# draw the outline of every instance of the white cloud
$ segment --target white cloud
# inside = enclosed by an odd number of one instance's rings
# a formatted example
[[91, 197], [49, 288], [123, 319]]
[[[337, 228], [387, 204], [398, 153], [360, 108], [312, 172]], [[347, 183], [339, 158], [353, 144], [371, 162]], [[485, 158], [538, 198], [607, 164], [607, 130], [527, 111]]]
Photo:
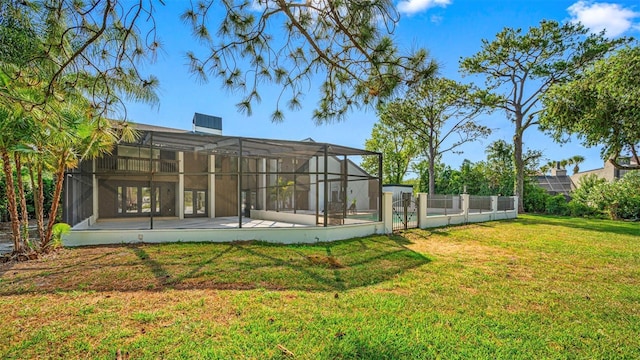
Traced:
[[640, 17], [640, 13], [632, 11], [631, 9], [625, 8], [618, 4], [612, 3], [595, 3], [584, 1], [578, 1], [567, 9], [574, 22], [580, 22], [593, 32], [598, 32], [605, 30], [608, 37], [615, 37], [633, 28], [637, 29], [639, 24], [633, 22], [633, 19]]
[[400, 12], [404, 14], [410, 15], [427, 10], [427, 9], [438, 6], [445, 7], [451, 3], [451, 0], [402, 0], [398, 2], [397, 8]]

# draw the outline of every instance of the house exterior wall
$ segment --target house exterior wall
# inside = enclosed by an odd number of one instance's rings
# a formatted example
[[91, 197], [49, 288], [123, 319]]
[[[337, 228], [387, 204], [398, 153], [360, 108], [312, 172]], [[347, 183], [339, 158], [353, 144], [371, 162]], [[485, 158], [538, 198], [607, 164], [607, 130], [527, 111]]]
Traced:
[[217, 217], [232, 216], [238, 216], [238, 176], [230, 173], [237, 173], [238, 166], [237, 159], [238, 158], [226, 156], [216, 156], [215, 181], [215, 212]]
[[[348, 158], [362, 152], [369, 156], [381, 156], [364, 151], [327, 144], [242, 138], [144, 129], [134, 144], [118, 144], [112, 153], [82, 164], [83, 174], [67, 174], [73, 178], [65, 192], [69, 199], [63, 208], [68, 211], [70, 225], [84, 223], [87, 227], [101, 219], [129, 217], [150, 218], [149, 225], [153, 229], [153, 217], [183, 217], [199, 216], [206, 217], [249, 216], [251, 210], [281, 211], [314, 215], [317, 225], [324, 222], [325, 179], [324, 168], [326, 160], [328, 173], [327, 191], [330, 203], [340, 212], [341, 224], [345, 223], [347, 211], [367, 221], [380, 217], [366, 212], [356, 215], [356, 210], [378, 210], [380, 188], [377, 178], [366, 173]], [[334, 151], [331, 156], [314, 156], [323, 152]]]
[[601, 168], [580, 172], [572, 175], [571, 179], [576, 187], [580, 187], [580, 180], [586, 176], [595, 175], [599, 178], [603, 178], [609, 182], [613, 181], [613, 180], [622, 178], [627, 172], [634, 171], [639, 171], [637, 170], [626, 170], [618, 169], [612, 164], [608, 161], [606, 161], [603, 168]]
[[[348, 207], [355, 203], [355, 210], [363, 210], [378, 209], [378, 201], [379, 194], [378, 181], [369, 179], [367, 173], [351, 161], [347, 160], [348, 167], [347, 172], [346, 202]], [[310, 188], [308, 199], [310, 208], [314, 208], [318, 207], [320, 212], [324, 211], [324, 180], [323, 176], [324, 170], [324, 156], [313, 157], [309, 161], [309, 167], [313, 173], [317, 169], [318, 175], [314, 174], [309, 174]], [[341, 194], [342, 180], [338, 174], [343, 173], [342, 164], [344, 160], [329, 156], [327, 159], [327, 169], [329, 181], [328, 196], [330, 202], [334, 201], [336, 194], [339, 198]]]

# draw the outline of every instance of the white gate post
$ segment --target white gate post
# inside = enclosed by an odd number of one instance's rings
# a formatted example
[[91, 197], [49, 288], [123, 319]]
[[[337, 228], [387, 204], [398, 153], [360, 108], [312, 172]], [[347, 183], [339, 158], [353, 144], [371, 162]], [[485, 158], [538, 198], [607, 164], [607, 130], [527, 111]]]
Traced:
[[462, 202], [462, 210], [464, 217], [465, 223], [469, 222], [468, 221], [469, 209], [470, 204], [469, 203], [470, 199], [470, 195], [468, 194], [461, 194]]
[[389, 234], [393, 232], [393, 197], [392, 199], [393, 193], [391, 192], [383, 192], [382, 210], [384, 231], [385, 234]]
[[491, 219], [494, 220], [498, 219], [497, 218], [498, 208], [498, 196], [491, 196], [492, 211], [492, 215]]
[[426, 228], [427, 226], [427, 194], [425, 193], [418, 193], [418, 227], [422, 229]]

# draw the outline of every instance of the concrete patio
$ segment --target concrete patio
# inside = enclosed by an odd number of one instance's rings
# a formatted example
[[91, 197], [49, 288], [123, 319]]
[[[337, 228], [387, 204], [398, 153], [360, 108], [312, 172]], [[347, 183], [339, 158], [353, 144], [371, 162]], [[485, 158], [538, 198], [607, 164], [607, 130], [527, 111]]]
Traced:
[[[239, 227], [239, 220], [237, 216], [231, 217], [205, 218], [190, 218], [180, 219], [176, 217], [166, 218], [153, 218], [153, 230], [169, 229], [173, 230], [180, 229], [235, 229]], [[89, 226], [88, 230], [150, 230], [150, 218], [132, 218], [130, 219], [100, 219], [95, 223]], [[310, 225], [297, 224], [279, 221], [242, 218], [242, 228], [280, 228], [307, 227]]]

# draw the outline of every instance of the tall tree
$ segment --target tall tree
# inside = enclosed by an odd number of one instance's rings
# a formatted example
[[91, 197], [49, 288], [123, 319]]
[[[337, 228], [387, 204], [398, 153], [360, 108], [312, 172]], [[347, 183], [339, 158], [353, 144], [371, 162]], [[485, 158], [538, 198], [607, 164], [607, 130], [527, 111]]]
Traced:
[[[395, 90], [404, 85], [410, 85], [432, 75], [436, 67], [423, 49], [407, 54], [401, 54], [391, 38], [399, 17], [392, 0], [316, 0], [310, 1], [288, 0], [201, 0], [193, 4], [181, 17], [192, 26], [193, 34], [205, 44], [210, 51], [200, 58], [194, 51], [189, 53], [191, 70], [206, 81], [210, 75], [220, 78], [225, 88], [242, 92], [245, 98], [236, 106], [242, 112], [251, 114], [253, 104], [260, 102], [261, 96], [258, 88], [261, 83], [272, 83], [282, 88], [271, 117], [275, 121], [282, 121], [284, 104], [293, 111], [301, 107], [301, 98], [315, 76], [322, 78], [320, 102], [313, 115], [316, 122], [342, 120], [349, 109], [376, 103], [393, 95]], [[218, 10], [227, 15], [213, 14]]]
[[[553, 86], [543, 97], [544, 109], [540, 117], [541, 125], [558, 141], [564, 141], [567, 134], [576, 134], [585, 146], [603, 145], [601, 154], [604, 160], [608, 160], [620, 169], [640, 168], [640, 92], [640, 46], [621, 49], [613, 55], [596, 63], [571, 82]], [[618, 160], [622, 155], [629, 155], [635, 159], [635, 165], [621, 164]]]
[[[394, 121], [382, 121], [375, 124], [372, 129], [371, 137], [365, 141], [365, 149], [382, 153], [383, 155], [382, 171], [383, 175], [383, 182], [389, 184], [401, 184], [412, 162], [419, 154], [419, 149], [414, 138], [408, 135]], [[379, 165], [377, 158], [371, 157], [366, 157], [361, 164], [364, 169], [371, 173], [376, 173]]]
[[513, 146], [501, 139], [493, 142], [485, 149], [487, 167], [487, 180], [495, 194], [507, 196], [513, 195], [513, 182], [514, 177], [513, 166]]
[[[153, 89], [157, 84], [157, 79], [152, 76], [145, 77], [139, 70], [140, 64], [153, 59], [160, 44], [155, 32], [154, 5], [153, 0], [143, 0], [133, 3], [122, 0], [97, 0], [85, 3], [71, 0], [6, 0], [0, 6], [0, 66], [0, 74], [5, 80], [0, 86], [0, 105], [18, 104], [30, 111], [37, 108], [42, 111], [52, 111], [46, 108], [49, 102], [63, 101], [65, 93], [81, 91], [93, 101], [93, 106], [103, 115], [116, 110], [124, 111], [122, 98], [133, 100], [149, 100], [147, 88]], [[29, 97], [25, 96], [25, 89], [31, 90]]]
[[415, 136], [428, 163], [429, 193], [435, 193], [435, 168], [442, 155], [448, 152], [457, 152], [459, 147], [464, 144], [489, 135], [490, 129], [475, 122], [482, 109], [478, 100], [477, 93], [473, 92], [471, 86], [460, 84], [452, 80], [441, 78], [425, 79], [419, 86], [410, 89], [406, 99], [393, 101], [383, 106], [379, 112], [381, 122], [398, 125], [409, 136]]
[[21, 135], [19, 130], [21, 121], [17, 121], [16, 117], [6, 109], [0, 108], [0, 157], [2, 160], [4, 177], [6, 186], [4, 190], [6, 194], [7, 202], [7, 208], [11, 222], [12, 238], [15, 252], [23, 252], [25, 245], [22, 239], [20, 228], [20, 217], [19, 215], [16, 188], [14, 180], [12, 161], [12, 150], [17, 144]]
[[538, 27], [532, 27], [524, 35], [521, 29], [504, 28], [492, 42], [483, 38], [481, 50], [473, 56], [460, 60], [461, 71], [465, 74], [477, 74], [485, 76], [486, 89], [493, 94], [491, 106], [505, 111], [508, 119], [514, 123], [513, 143], [514, 147], [514, 169], [515, 173], [514, 192], [519, 198], [518, 210], [523, 211], [522, 197], [525, 175], [523, 152], [523, 136], [526, 130], [538, 123], [538, 115], [541, 110], [539, 103], [541, 96], [553, 85], [571, 80], [582, 70], [603, 57], [628, 39], [613, 40], [605, 38], [603, 33], [588, 35], [588, 30], [580, 24], [569, 23], [562, 25], [554, 21], [543, 20]]
[[[92, 148], [103, 144], [102, 151], [107, 151], [115, 140], [109, 137], [109, 144], [102, 135], [111, 131], [111, 123], [104, 119], [105, 115], [115, 112], [123, 97], [135, 100], [157, 101], [154, 89], [156, 83], [153, 78], [143, 78], [137, 70], [140, 61], [144, 60], [149, 51], [155, 50], [155, 44], [144, 42], [155, 38], [152, 32], [145, 38], [140, 35], [139, 21], [144, 17], [143, 4], [152, 5], [144, 1], [123, 8], [118, 0], [99, 0], [85, 4], [77, 1], [57, 0], [28, 2], [10, 0], [0, 4], [0, 85], [0, 130], [0, 149], [7, 186], [15, 256], [20, 257], [25, 250], [25, 236], [16, 227], [20, 218], [25, 221], [25, 189], [21, 181], [23, 157], [28, 153], [31, 161], [39, 165], [30, 168], [37, 179], [39, 194], [42, 189], [42, 173], [47, 165], [52, 168], [56, 177], [55, 193], [46, 228], [41, 220], [44, 209], [44, 196], [37, 195], [35, 200], [38, 210], [39, 250], [46, 250], [50, 240], [59, 202], [65, 171], [79, 159], [90, 157]], [[18, 198], [23, 211], [21, 218], [17, 209]], [[27, 125], [31, 127], [26, 131], [20, 130]], [[17, 173], [14, 181], [14, 165]]]

